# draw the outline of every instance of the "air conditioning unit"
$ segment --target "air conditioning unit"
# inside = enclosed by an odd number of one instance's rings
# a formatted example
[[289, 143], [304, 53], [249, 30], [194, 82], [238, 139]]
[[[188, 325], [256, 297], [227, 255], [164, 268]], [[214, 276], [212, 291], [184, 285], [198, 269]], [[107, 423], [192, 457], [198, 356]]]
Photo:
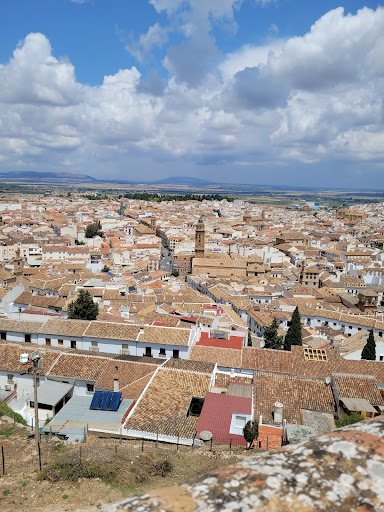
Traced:
[[6, 384], [5, 387], [5, 391], [12, 391], [13, 389], [13, 388], [12, 384]]

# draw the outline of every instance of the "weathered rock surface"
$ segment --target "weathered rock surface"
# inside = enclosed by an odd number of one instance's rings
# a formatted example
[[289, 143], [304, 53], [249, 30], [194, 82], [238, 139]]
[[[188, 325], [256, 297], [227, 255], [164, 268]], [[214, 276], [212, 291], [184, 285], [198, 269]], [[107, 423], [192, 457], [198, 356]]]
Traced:
[[384, 417], [379, 417], [313, 438], [305, 443], [247, 457], [239, 463], [211, 473], [192, 483], [174, 487], [154, 490], [147, 494], [129, 498], [109, 508], [107, 512], [133, 511], [138, 512], [207, 512], [220, 511], [317, 512], [321, 511], [350, 512], [384, 512]]

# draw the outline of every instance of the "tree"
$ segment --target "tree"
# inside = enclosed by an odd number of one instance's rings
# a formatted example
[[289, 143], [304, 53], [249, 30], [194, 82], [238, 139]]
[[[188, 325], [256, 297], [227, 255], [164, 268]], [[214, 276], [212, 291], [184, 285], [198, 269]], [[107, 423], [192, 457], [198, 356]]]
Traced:
[[179, 276], [179, 271], [175, 270], [177, 271], [174, 271], [172, 272], [172, 276], [177, 277]]
[[299, 312], [297, 306], [292, 315], [291, 324], [285, 337], [284, 344], [284, 350], [290, 351], [292, 345], [302, 345], [302, 335], [301, 322]]
[[374, 337], [373, 330], [370, 330], [367, 342], [362, 351], [361, 358], [363, 360], [376, 360], [376, 345]]
[[108, 272], [110, 271], [110, 267], [109, 267], [106, 265], [104, 265], [101, 271], [102, 272]]
[[248, 330], [248, 346], [252, 346], [252, 339], [251, 332], [252, 331]]
[[253, 442], [258, 436], [258, 422], [256, 421], [248, 421], [246, 425], [244, 426], [243, 430], [243, 434], [244, 438], [248, 444], [248, 449], [250, 448]]
[[84, 290], [80, 290], [79, 294], [76, 300], [71, 302], [68, 307], [68, 319], [94, 320], [97, 318], [99, 310], [98, 304], [94, 303], [93, 299], [90, 293]]
[[98, 236], [102, 237], [103, 236], [103, 232], [101, 230], [101, 225], [99, 221], [93, 223], [86, 226], [85, 235], [86, 238], [95, 238], [93, 237]]
[[265, 328], [263, 337], [265, 341], [265, 348], [274, 349], [281, 349], [283, 342], [283, 337], [278, 335], [278, 324], [275, 318], [271, 324]]

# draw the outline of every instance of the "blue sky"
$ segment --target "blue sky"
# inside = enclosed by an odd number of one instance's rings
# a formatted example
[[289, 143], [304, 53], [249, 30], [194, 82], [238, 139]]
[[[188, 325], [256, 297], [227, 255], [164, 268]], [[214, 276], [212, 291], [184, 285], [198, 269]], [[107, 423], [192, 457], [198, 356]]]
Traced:
[[2, 0], [0, 10], [0, 171], [25, 170], [63, 171], [136, 180], [185, 175], [226, 182], [364, 188], [384, 188], [384, 139], [383, 118], [384, 64], [384, 8], [377, 2], [351, 0], [342, 4], [332, 1], [284, 0]]

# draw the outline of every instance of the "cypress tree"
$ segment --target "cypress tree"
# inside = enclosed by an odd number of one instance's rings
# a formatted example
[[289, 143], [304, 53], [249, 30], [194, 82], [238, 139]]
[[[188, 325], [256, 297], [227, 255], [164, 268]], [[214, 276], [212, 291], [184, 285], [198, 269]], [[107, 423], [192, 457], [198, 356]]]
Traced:
[[367, 342], [362, 351], [361, 358], [363, 360], [376, 360], [376, 349], [374, 337], [373, 330], [370, 330], [370, 331]]
[[263, 338], [264, 336], [265, 344], [265, 348], [274, 349], [281, 349], [282, 347], [282, 337], [277, 335], [278, 329], [278, 325], [275, 318], [269, 326], [265, 327]]
[[298, 307], [296, 307], [292, 315], [291, 324], [285, 337], [284, 344], [284, 350], [290, 351], [292, 345], [302, 345], [302, 335], [301, 322]]
[[93, 299], [90, 293], [84, 290], [80, 290], [77, 300], [71, 302], [68, 306], [68, 319], [94, 320], [97, 318], [99, 310], [98, 304], [94, 303]]

